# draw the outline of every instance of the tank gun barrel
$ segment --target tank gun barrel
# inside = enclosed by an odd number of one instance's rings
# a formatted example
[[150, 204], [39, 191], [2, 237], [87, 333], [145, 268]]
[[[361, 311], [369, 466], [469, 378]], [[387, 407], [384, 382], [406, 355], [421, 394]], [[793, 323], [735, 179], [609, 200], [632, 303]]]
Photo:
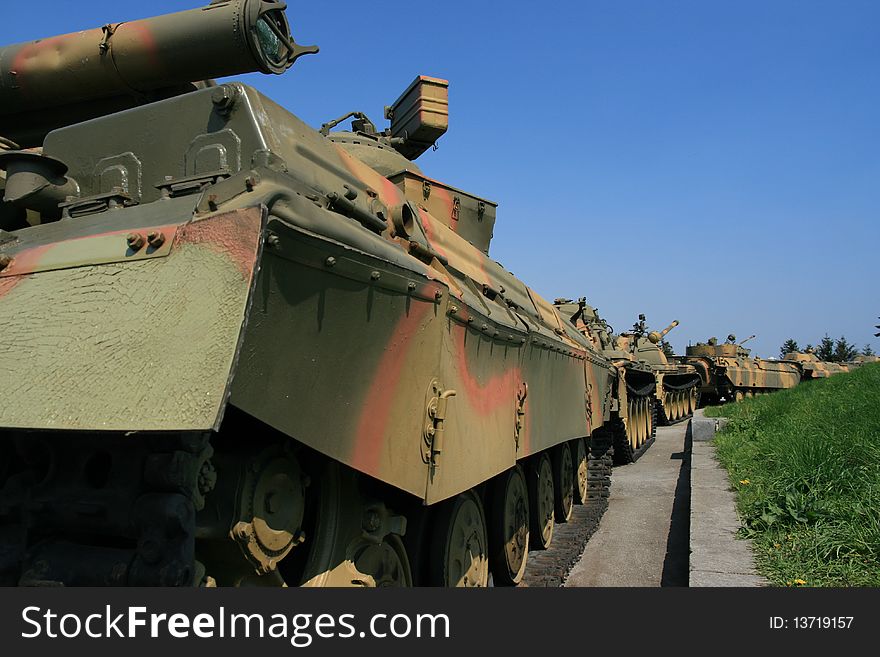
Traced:
[[648, 334], [648, 338], [653, 344], [657, 344], [673, 329], [679, 325], [679, 320], [674, 320], [671, 324], [661, 331], [652, 331]]
[[669, 332], [679, 325], [679, 320], [674, 320], [670, 324], [659, 333], [661, 338], [665, 337]]
[[[56, 121], [49, 129], [99, 115], [99, 101], [110, 98], [128, 99], [129, 106], [149, 100], [152, 96], [173, 95], [192, 83], [213, 78], [258, 71], [269, 74], [280, 74], [287, 70], [300, 55], [317, 52], [317, 47], [301, 47], [293, 40], [285, 13], [286, 4], [277, 0], [217, 0], [204, 7], [133, 21], [107, 24], [101, 27], [0, 48], [0, 133], [24, 145], [35, 140], [32, 135], [18, 136], [20, 117], [27, 118], [33, 111], [52, 110]], [[88, 111], [69, 113], [68, 108], [89, 105]], [[110, 111], [120, 110], [118, 101]]]

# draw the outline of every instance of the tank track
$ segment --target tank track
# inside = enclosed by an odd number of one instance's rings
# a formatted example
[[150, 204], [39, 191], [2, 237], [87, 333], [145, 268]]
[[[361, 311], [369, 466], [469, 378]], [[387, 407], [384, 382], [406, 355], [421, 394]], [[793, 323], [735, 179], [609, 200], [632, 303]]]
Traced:
[[588, 541], [598, 528], [600, 520], [607, 508], [610, 494], [612, 463], [614, 450], [611, 430], [599, 429], [592, 435], [588, 465], [588, 498], [586, 504], [575, 506], [571, 517], [567, 523], [555, 525], [552, 546], [547, 550], [530, 552], [525, 574], [520, 586], [527, 587], [560, 587], [583, 552]]
[[[0, 581], [0, 585], [46, 586], [61, 583], [78, 586], [91, 585], [179, 586], [206, 585], [205, 567], [196, 559], [197, 513], [213, 486], [211, 460], [217, 458], [208, 435], [155, 436], [139, 444], [122, 440], [114, 450], [103, 440], [59, 443], [58, 459], [77, 471], [79, 462], [89, 463], [92, 454], [110, 452], [113, 464], [127, 464], [121, 486], [95, 489], [90, 496], [86, 481], [67, 504], [53, 485], [45, 493], [52, 496], [52, 503], [0, 510], [0, 519], [9, 526], [0, 528], [0, 558]], [[560, 587], [597, 529], [608, 504], [613, 456], [613, 435], [609, 427], [595, 431], [589, 446], [587, 503], [575, 506], [569, 522], [557, 524], [549, 550], [531, 552], [522, 586], [541, 587]], [[91, 522], [80, 513], [83, 500], [108, 509]], [[44, 528], [39, 535], [27, 540], [27, 526]], [[56, 537], [76, 533], [77, 543]]]
[[657, 417], [657, 421], [663, 426], [670, 426], [682, 423], [692, 418], [694, 413], [687, 414], [678, 419], [673, 421], [669, 421], [665, 413], [661, 408], [658, 412]]
[[47, 586], [62, 582], [68, 585], [190, 586], [203, 576], [195, 556], [196, 509], [203, 503], [202, 492], [209, 488], [211, 447], [207, 435], [152, 436], [139, 443], [118, 439], [109, 440], [90, 437], [63, 441], [54, 436], [41, 437], [46, 461], [55, 464], [40, 487], [31, 489], [33, 467], [27, 466], [9, 477], [0, 497], [10, 503], [0, 510], [0, 520], [5, 530], [0, 535], [0, 585]]
[[674, 421], [670, 422], [664, 422], [664, 426], [671, 426], [679, 424], [688, 420], [692, 419], [694, 413], [690, 413]]
[[626, 427], [623, 419], [619, 418], [615, 420], [611, 423], [611, 430], [613, 437], [614, 454], [613, 461], [615, 465], [625, 465], [637, 461], [650, 447], [656, 441], [656, 428], [658, 416], [658, 407], [660, 406], [655, 397], [651, 396], [652, 420], [652, 430], [651, 434], [637, 450], [633, 450], [626, 433]]
[[626, 428], [622, 419], [618, 419], [613, 422], [612, 426], [614, 450], [614, 457], [613, 461], [615, 465], [624, 465], [636, 462], [654, 443], [656, 439], [656, 424], [651, 435], [637, 450], [633, 450], [626, 434]]
[[[662, 405], [656, 402], [654, 406], [659, 408], [655, 416], [655, 429], [654, 433], [656, 433], [656, 422], [658, 422], [664, 426], [670, 426], [684, 422], [691, 419], [693, 416], [693, 412], [687, 414], [675, 420], [671, 421], [667, 418], [665, 411], [662, 409]], [[670, 389], [679, 390], [686, 389], [697, 386], [696, 382], [693, 386], [673, 387]], [[698, 391], [696, 403], [696, 407], [700, 408], [700, 395]]]

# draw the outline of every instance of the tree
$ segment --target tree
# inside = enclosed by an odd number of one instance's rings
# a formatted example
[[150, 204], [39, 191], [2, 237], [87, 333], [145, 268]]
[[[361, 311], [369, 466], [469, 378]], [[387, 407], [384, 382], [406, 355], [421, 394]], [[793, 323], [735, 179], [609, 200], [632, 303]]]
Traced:
[[845, 362], [853, 360], [858, 354], [858, 350], [855, 346], [848, 343], [844, 336], [842, 336], [836, 341], [832, 360], [836, 362]]
[[819, 360], [828, 361], [832, 361], [834, 356], [834, 342], [827, 333], [826, 333], [820, 342], [818, 347], [816, 349], [816, 355]]
[[784, 358], [786, 354], [792, 352], [796, 352], [800, 351], [798, 344], [794, 339], [790, 338], [785, 341], [780, 349], [780, 358]]
[[[877, 337], [880, 337], [880, 332], [874, 334], [876, 338]], [[880, 329], [880, 325], [875, 325], [875, 328]], [[878, 316], [878, 319], [880, 319], [880, 316]]]
[[868, 357], [876, 355], [871, 347], [870, 344], [866, 344], [861, 352], [863, 356], [868, 356]]
[[665, 340], [661, 340], [660, 345], [663, 352], [667, 358], [671, 358], [675, 355], [673, 347]]

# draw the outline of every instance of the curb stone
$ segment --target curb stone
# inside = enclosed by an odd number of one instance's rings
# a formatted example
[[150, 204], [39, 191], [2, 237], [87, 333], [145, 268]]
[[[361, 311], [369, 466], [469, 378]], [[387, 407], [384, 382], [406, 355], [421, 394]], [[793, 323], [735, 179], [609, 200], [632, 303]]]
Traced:
[[737, 539], [736, 533], [742, 524], [736, 511], [735, 492], [731, 490], [727, 472], [715, 458], [714, 434], [726, 423], [726, 418], [706, 418], [698, 410], [689, 424], [688, 431], [691, 442], [691, 501], [689, 587], [753, 587], [770, 586], [769, 582], [756, 572], [751, 540]]

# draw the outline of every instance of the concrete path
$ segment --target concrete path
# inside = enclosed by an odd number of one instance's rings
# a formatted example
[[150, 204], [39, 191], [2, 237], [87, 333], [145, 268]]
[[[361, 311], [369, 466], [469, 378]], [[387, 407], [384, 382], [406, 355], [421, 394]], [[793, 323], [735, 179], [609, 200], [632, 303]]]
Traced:
[[752, 587], [770, 585], [764, 578], [756, 574], [750, 541], [737, 539], [736, 534], [741, 524], [735, 506], [735, 493], [731, 489], [727, 471], [715, 460], [715, 448], [711, 441], [714, 436], [716, 421], [701, 416], [703, 411], [699, 411], [693, 422], [693, 433], [691, 477], [692, 492], [691, 496], [689, 585], [693, 587], [705, 586]]
[[614, 467], [609, 507], [602, 519], [598, 530], [588, 542], [585, 552], [568, 577], [565, 586], [688, 586], [688, 541], [690, 470], [685, 442], [687, 422], [669, 427], [658, 427], [656, 441], [635, 464]]

